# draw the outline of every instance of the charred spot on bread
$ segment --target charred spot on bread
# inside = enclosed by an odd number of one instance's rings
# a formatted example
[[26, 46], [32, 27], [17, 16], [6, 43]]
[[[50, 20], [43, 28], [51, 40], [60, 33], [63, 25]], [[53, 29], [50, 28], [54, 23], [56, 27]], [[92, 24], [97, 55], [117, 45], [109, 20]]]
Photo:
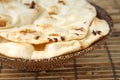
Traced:
[[65, 37], [63, 36], [60, 37], [62, 41], [65, 41]]
[[31, 9], [34, 9], [36, 4], [33, 0], [30, 6]]
[[46, 38], [50, 41], [48, 42], [52, 42], [54, 41], [50, 38]]
[[53, 38], [55, 42], [58, 42], [58, 39], [57, 38]]
[[63, 0], [58, 0], [58, 3], [61, 4], [66, 5], [65, 1]]
[[80, 35], [77, 33], [73, 33], [78, 36]]
[[95, 35], [98, 35], [96, 34], [101, 35], [102, 32], [100, 31], [94, 31], [94, 29], [92, 33]]
[[96, 31], [93, 30], [92, 32], [94, 36], [95, 35], [97, 34]]
[[41, 36], [36, 36], [35, 38], [37, 41], [40, 37]]

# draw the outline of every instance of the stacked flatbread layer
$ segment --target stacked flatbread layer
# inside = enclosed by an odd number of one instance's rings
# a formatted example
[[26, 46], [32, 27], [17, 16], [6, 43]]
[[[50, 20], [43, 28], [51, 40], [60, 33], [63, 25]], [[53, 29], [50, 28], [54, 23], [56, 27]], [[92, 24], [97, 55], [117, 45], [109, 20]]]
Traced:
[[29, 59], [40, 59], [51, 58], [53, 57], [71, 53], [74, 52], [87, 48], [95, 42], [108, 34], [110, 30], [108, 23], [106, 21], [98, 19], [96, 16], [97, 15], [96, 10], [92, 5], [85, 0], [0, 0], [0, 53], [7, 56], [11, 57]]

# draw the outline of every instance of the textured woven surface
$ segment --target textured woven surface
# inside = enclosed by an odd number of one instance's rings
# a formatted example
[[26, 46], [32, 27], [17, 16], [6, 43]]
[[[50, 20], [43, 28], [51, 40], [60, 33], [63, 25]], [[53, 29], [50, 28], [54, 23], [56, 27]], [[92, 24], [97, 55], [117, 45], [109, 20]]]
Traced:
[[107, 41], [106, 41], [97, 49], [93, 52], [77, 58], [73, 60], [72, 60], [67, 64], [63, 67], [61, 68], [57, 68], [53, 70], [38, 72], [31, 72], [19, 71], [15, 69], [12, 69], [8, 67], [1, 64], [0, 67], [0, 80], [84, 80], [82, 79], [89, 80], [104, 80], [102, 79], [109, 80], [119, 80], [120, 78], [120, 0], [88, 0], [92, 2], [93, 2], [98, 5], [107, 10], [112, 17], [114, 22], [114, 29], [113, 34], [109, 37]]

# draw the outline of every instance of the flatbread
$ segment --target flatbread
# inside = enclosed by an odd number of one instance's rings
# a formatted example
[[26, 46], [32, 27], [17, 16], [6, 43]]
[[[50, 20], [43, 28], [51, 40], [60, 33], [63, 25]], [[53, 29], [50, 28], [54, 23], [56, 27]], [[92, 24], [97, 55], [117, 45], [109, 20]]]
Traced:
[[0, 44], [0, 53], [1, 53], [8, 56], [13, 57], [23, 58], [28, 59], [47, 59], [52, 57], [59, 56], [65, 54], [71, 53], [77, 51], [82, 50], [88, 47], [96, 41], [100, 39], [102, 37], [108, 34], [109, 30], [110, 30], [108, 25], [106, 21], [95, 18], [90, 27], [89, 28], [88, 34], [84, 39], [80, 40], [75, 40], [64, 42], [51, 43], [47, 44], [43, 44], [35, 45], [24, 43], [6, 42], [4, 44], [4, 42]]
[[[26, 0], [20, 1], [14, 0], [8, 3], [0, 3], [4, 5], [1, 9], [2, 12], [2, 13], [0, 16], [4, 17], [1, 20], [2, 23], [4, 19], [6, 24], [5, 26], [1, 25], [0, 30], [0, 36], [1, 36], [8, 40], [16, 42], [21, 42], [33, 44], [40, 44], [52, 42], [57, 42], [70, 41], [76, 39], [82, 39], [87, 35], [89, 26], [96, 15], [96, 11], [94, 7], [91, 5], [85, 0], [63, 0], [61, 3], [61, 0], [51, 0], [53, 1], [45, 0]], [[34, 5], [34, 6], [34, 8], [29, 8], [32, 7], [33, 7], [29, 5]], [[2, 10], [6, 10], [4, 11], [2, 11]], [[63, 3], [64, 1], [64, 5]], [[5, 15], [2, 15], [3, 14]]]
[[14, 0], [8, 1], [10, 0], [0, 0], [0, 53], [7, 56], [11, 57], [29, 59], [46, 59], [62, 55], [67, 54], [81, 50], [83, 50], [91, 45], [95, 42], [103, 37], [109, 33], [110, 29], [108, 23], [104, 20], [98, 19], [96, 16], [96, 11], [94, 7], [89, 3], [85, 0], [34, 0]]

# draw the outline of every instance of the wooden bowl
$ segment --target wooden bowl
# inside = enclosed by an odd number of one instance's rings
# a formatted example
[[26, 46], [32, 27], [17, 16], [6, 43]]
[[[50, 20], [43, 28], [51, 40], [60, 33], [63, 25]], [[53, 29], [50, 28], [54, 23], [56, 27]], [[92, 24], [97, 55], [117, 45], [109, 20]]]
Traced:
[[[73, 53], [60, 56], [55, 57], [48, 59], [31, 60], [27, 59], [17, 58], [13, 58], [7, 57], [3, 55], [0, 54], [0, 61], [3, 65], [7, 65], [13, 68], [19, 69], [19, 70], [34, 71], [49, 70], [60, 67], [64, 66], [66, 63], [73, 59], [77, 57], [79, 57], [91, 51], [95, 48], [96, 48], [96, 46], [101, 44], [101, 43], [109, 34], [108, 35], [102, 38], [101, 40], [97, 41], [94, 43], [89, 47], [83, 50], [79, 51]], [[98, 18], [103, 19], [107, 21], [109, 25], [111, 30], [112, 30], [111, 28], [113, 27], [113, 23], [111, 18], [105, 10], [96, 5], [91, 3], [93, 5], [94, 5], [97, 11], [97, 16]], [[111, 34], [111, 31], [110, 32]]]

